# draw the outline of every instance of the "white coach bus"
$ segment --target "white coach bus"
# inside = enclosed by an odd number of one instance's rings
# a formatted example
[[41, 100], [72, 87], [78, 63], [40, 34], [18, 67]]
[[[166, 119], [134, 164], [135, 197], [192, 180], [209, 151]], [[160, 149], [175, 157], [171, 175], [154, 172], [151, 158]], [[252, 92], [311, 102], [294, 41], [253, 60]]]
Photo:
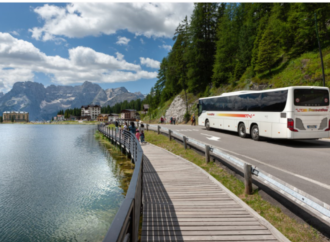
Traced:
[[198, 124], [207, 128], [221, 129], [238, 132], [239, 136], [244, 138], [251, 134], [252, 139], [257, 140], [261, 137], [265, 137], [283, 139], [312, 139], [325, 138], [329, 137], [330, 133], [329, 88], [312, 86], [291, 87], [259, 91], [241, 91], [229, 93], [225, 93], [219, 96], [200, 98], [198, 105]]

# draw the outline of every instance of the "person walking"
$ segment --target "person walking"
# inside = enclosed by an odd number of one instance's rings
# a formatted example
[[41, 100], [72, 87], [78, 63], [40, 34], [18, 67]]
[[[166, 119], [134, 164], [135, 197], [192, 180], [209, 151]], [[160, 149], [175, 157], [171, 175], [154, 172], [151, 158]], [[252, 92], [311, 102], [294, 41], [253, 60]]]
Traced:
[[136, 129], [136, 131], [135, 135], [138, 141], [140, 141], [140, 134], [139, 129]]
[[176, 119], [174, 116], [173, 121], [174, 126], [175, 125]]
[[136, 133], [136, 128], [134, 124], [134, 122], [131, 122], [129, 127], [129, 131], [134, 134]]
[[196, 123], [194, 122], [196, 122], [194, 113], [192, 119], [192, 125], [196, 126]]
[[140, 136], [141, 143], [142, 143], [146, 142], [144, 140], [145, 136], [144, 135], [144, 131], [141, 131]]

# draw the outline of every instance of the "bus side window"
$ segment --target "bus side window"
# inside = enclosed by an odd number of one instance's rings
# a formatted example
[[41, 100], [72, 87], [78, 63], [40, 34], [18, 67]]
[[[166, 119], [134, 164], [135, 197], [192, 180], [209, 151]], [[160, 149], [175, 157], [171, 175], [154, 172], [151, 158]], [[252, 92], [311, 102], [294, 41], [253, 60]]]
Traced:
[[260, 111], [260, 99], [261, 95], [259, 94], [248, 94], [247, 97], [247, 111]]
[[247, 111], [246, 101], [247, 95], [240, 95], [236, 97], [235, 104], [235, 111]]

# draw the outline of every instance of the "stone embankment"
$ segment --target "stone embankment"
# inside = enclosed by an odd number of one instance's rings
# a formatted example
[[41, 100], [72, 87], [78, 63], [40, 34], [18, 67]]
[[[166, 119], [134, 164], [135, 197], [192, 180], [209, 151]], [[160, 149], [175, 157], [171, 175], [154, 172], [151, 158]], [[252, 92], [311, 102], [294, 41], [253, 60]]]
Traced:
[[[167, 110], [165, 114], [166, 121], [169, 122], [171, 117], [175, 117], [176, 119], [176, 123], [180, 123], [183, 122], [184, 118], [184, 114], [186, 113], [186, 105], [184, 100], [178, 95], [175, 98], [168, 109]], [[193, 104], [189, 104], [188, 107], [189, 112], [191, 111], [192, 105]]]

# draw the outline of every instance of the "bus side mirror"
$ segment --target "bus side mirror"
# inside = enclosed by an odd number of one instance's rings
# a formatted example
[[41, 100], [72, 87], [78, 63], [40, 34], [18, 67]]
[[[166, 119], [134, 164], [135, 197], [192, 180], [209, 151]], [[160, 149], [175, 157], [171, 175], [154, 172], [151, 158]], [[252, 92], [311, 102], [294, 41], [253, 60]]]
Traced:
[[197, 104], [197, 109], [199, 109], [199, 104]]

